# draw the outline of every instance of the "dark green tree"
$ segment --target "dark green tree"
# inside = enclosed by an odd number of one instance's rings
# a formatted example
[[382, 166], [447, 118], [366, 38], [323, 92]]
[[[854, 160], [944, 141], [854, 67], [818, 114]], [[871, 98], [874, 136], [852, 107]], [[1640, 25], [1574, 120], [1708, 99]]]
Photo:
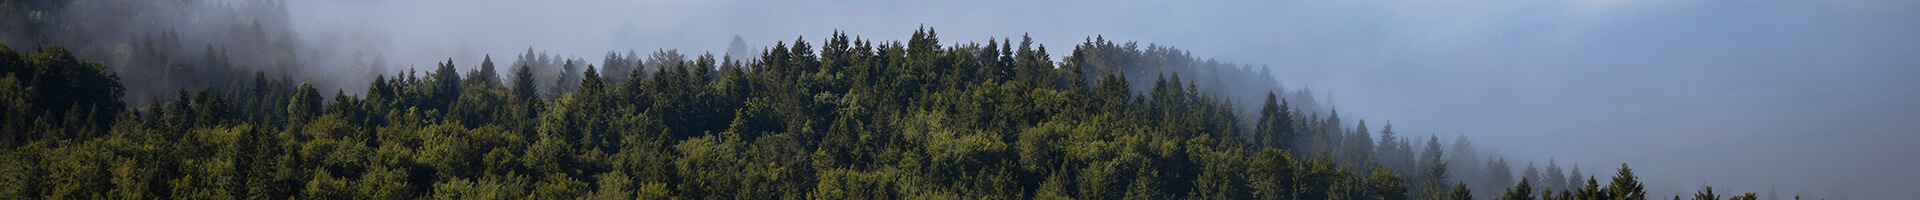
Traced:
[[1638, 177], [1633, 173], [1631, 168], [1627, 164], [1623, 163], [1621, 167], [1613, 178], [1611, 183], [1607, 189], [1609, 195], [1615, 199], [1640, 200], [1646, 199], [1646, 193], [1644, 190], [1644, 185], [1638, 181]]
[[1471, 191], [1463, 181], [1454, 185], [1448, 194], [1445, 199], [1454, 200], [1472, 200], [1473, 198]]
[[1532, 195], [1533, 186], [1529, 185], [1529, 180], [1522, 179], [1515, 185], [1507, 189], [1505, 193], [1498, 199], [1503, 200], [1531, 200], [1537, 198]]
[[539, 94], [536, 89], [537, 85], [530, 65], [522, 65], [513, 69], [513, 88], [512, 90], [515, 98], [523, 101], [540, 100]]
[[1294, 121], [1290, 115], [1294, 112], [1289, 110], [1286, 100], [1281, 99], [1276, 103], [1276, 94], [1269, 92], [1266, 100], [1260, 111], [1260, 117], [1257, 122], [1254, 136], [1256, 147], [1269, 147], [1287, 149], [1292, 149], [1291, 146], [1282, 146], [1285, 145], [1291, 145], [1294, 141], [1293, 129], [1291, 123]]

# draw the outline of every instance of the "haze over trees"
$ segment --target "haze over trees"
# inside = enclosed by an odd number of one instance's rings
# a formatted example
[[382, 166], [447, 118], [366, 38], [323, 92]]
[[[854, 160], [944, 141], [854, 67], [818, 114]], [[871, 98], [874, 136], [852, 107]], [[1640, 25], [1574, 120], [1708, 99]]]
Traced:
[[[447, 59], [428, 70], [394, 73], [376, 62], [351, 64], [369, 67], [366, 85], [334, 89], [304, 80], [294, 51], [253, 51], [296, 48], [286, 37], [259, 40], [259, 48], [208, 45], [190, 49], [175, 30], [163, 30], [121, 43], [88, 43], [89, 38], [34, 38], [25, 47], [0, 44], [0, 184], [0, 199], [668, 199], [1537, 199], [1646, 199], [1644, 183], [1623, 163], [1611, 177], [1562, 172], [1558, 161], [1548, 161], [1543, 173], [1529, 166], [1517, 177], [1503, 155], [1484, 155], [1464, 136], [1447, 143], [1436, 136], [1404, 136], [1387, 121], [1345, 118], [1329, 105], [1315, 104], [1310, 91], [1285, 91], [1266, 68], [1200, 59], [1174, 48], [1089, 37], [1066, 55], [1053, 55], [1027, 37], [943, 43], [935, 29], [916, 29], [908, 41], [872, 41], [837, 32], [827, 37], [775, 42], [762, 50], [690, 55], [674, 50], [609, 52], [602, 62], [533, 51], [474, 61]], [[53, 36], [94, 32], [53, 28], [82, 18], [5, 24], [18, 35]], [[44, 5], [30, 3], [10, 4], [6, 9], [35, 10]], [[34, 19], [23, 12], [6, 12], [8, 20]], [[1709, 187], [1695, 199], [1720, 199]], [[246, 31], [272, 30], [254, 20]], [[249, 4], [271, 12], [276, 2]]]
[[1056, 62], [1030, 43], [941, 45], [934, 29], [922, 29], [907, 42], [852, 40], [840, 33], [821, 39], [818, 47], [804, 38], [777, 43], [753, 60], [722, 60], [707, 54], [687, 59], [665, 50], [644, 61], [608, 60], [635, 66], [620, 79], [595, 67], [573, 63], [583, 73], [565, 76], [542, 91], [532, 66], [543, 61], [518, 61], [505, 79], [481, 71], [497, 70], [489, 57], [464, 78], [452, 59], [423, 74], [378, 75], [362, 95], [335, 92], [328, 100], [314, 86], [256, 74], [251, 78], [179, 93], [178, 98], [129, 108], [119, 100], [124, 87], [104, 65], [76, 58], [59, 46], [44, 46], [29, 54], [0, 48], [4, 73], [6, 150], [0, 164], [0, 194], [8, 198], [348, 198], [352, 199], [433, 198], [475, 199], [538, 198], [802, 198], [835, 199], [883, 198], [1302, 199], [1466, 199], [1497, 194], [1504, 199], [1564, 199], [1645, 199], [1638, 180], [1624, 164], [1605, 188], [1590, 178], [1584, 188], [1568, 188], [1551, 161], [1545, 179], [1530, 174], [1511, 187], [1503, 186], [1504, 160], [1492, 164], [1493, 181], [1476, 187], [1450, 176], [1449, 160], [1438, 138], [1429, 136], [1418, 155], [1389, 125], [1382, 126], [1377, 144], [1366, 125], [1343, 127], [1336, 110], [1321, 118], [1270, 94], [1255, 116], [1241, 117], [1233, 104], [1178, 73], [1157, 74], [1150, 85], [1136, 87], [1117, 63], [1148, 57], [1185, 58], [1092, 38]]

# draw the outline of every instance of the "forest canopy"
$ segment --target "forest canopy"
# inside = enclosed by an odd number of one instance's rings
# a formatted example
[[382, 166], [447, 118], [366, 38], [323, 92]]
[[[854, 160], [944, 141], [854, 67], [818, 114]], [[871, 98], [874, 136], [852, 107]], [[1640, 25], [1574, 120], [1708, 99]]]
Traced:
[[[916, 29], [908, 41], [871, 41], [836, 32], [827, 38], [785, 40], [746, 58], [705, 54], [689, 57], [666, 49], [645, 59], [615, 54], [599, 65], [562, 59], [559, 79], [541, 79], [536, 68], [556, 61], [535, 59], [531, 52], [512, 62], [446, 60], [430, 71], [375, 75], [362, 93], [333, 92], [330, 99], [311, 83], [300, 83], [262, 71], [231, 74], [240, 78], [179, 91], [170, 98], [132, 106], [122, 101], [126, 88], [111, 67], [76, 57], [60, 46], [42, 45], [30, 53], [0, 47], [0, 144], [0, 199], [287, 199], [936, 199], [1646, 199], [1644, 186], [1625, 163], [1609, 178], [1562, 173], [1555, 162], [1541, 175], [1530, 163], [1522, 177], [1514, 177], [1504, 158], [1479, 161], [1464, 138], [1455, 140], [1451, 151], [1439, 139], [1398, 137], [1391, 124], [1344, 126], [1336, 109], [1325, 113], [1287, 100], [1265, 71], [1196, 59], [1176, 49], [1089, 38], [1058, 59], [1026, 38], [943, 44], [934, 29]], [[1720, 199], [1709, 188], [1695, 199]], [[1266, 95], [1237, 95], [1251, 87]], [[457, 65], [478, 65], [464, 73]]]

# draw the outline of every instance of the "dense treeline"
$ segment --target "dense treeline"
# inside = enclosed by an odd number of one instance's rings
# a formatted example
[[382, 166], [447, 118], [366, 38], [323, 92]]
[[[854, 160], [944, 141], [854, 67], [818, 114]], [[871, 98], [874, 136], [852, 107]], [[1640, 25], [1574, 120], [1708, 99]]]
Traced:
[[[933, 30], [924, 28], [903, 42], [854, 39], [837, 32], [815, 46], [804, 38], [777, 43], [750, 59], [687, 57], [666, 50], [641, 60], [632, 54], [609, 57], [605, 67], [560, 60], [580, 72], [544, 84], [534, 66], [555, 63], [529, 53], [508, 66], [497, 66], [490, 56], [464, 75], [450, 59], [429, 72], [376, 76], [362, 95], [336, 90], [330, 100], [311, 84], [296, 83], [261, 72], [214, 87], [177, 92], [176, 98], [128, 108], [117, 76], [104, 65], [76, 58], [60, 46], [42, 46], [29, 55], [0, 46], [0, 127], [6, 134], [0, 168], [0, 199], [235, 199], [634, 199], [1473, 199], [1646, 199], [1643, 185], [1625, 164], [1606, 183], [1589, 176], [1580, 186], [1535, 187], [1525, 178], [1501, 190], [1477, 190], [1453, 177], [1439, 139], [1430, 136], [1419, 155], [1386, 124], [1375, 138], [1363, 119], [1349, 129], [1335, 110], [1324, 116], [1270, 93], [1254, 108], [1237, 108], [1231, 97], [1214, 93], [1236, 84], [1185, 75], [1228, 76], [1250, 70], [1227, 64], [1140, 64], [1146, 60], [1196, 61], [1172, 48], [1136, 46], [1091, 38], [1057, 60], [1026, 38], [943, 46]], [[1134, 79], [1150, 72], [1151, 82]], [[1719, 198], [1708, 189], [1700, 197]]]
[[0, 41], [23, 48], [57, 44], [76, 57], [106, 64], [108, 71], [118, 72], [126, 90], [123, 99], [136, 106], [156, 98], [169, 98], [179, 90], [221, 86], [228, 82], [243, 81], [253, 72], [265, 72], [277, 79], [312, 83], [321, 88], [343, 88], [356, 93], [377, 74], [393, 73], [401, 68], [386, 66], [380, 45], [373, 45], [370, 38], [351, 36], [318, 36], [319, 40], [305, 40], [294, 31], [285, 0], [0, 0]]

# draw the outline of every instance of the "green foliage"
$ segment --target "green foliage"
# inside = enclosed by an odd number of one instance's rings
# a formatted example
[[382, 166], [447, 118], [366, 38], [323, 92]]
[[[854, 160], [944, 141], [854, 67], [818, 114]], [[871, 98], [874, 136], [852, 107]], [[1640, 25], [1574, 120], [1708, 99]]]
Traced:
[[1644, 185], [1638, 181], [1638, 178], [1624, 162], [1613, 178], [1611, 183], [1606, 189], [1611, 197], [1614, 199], [1639, 200], [1646, 199], [1646, 193], [1644, 190]]
[[1406, 199], [1406, 189], [1400, 179], [1397, 175], [1383, 168], [1379, 168], [1372, 172], [1371, 178], [1368, 179], [1369, 196], [1365, 199]]
[[[817, 47], [802, 39], [779, 43], [746, 61], [659, 51], [643, 61], [633, 55], [610, 56], [604, 70], [583, 62], [524, 54], [503, 81], [489, 56], [463, 78], [449, 59], [425, 74], [376, 75], [363, 95], [338, 90], [329, 102], [316, 86], [265, 72], [132, 108], [121, 102], [120, 82], [100, 64], [77, 59], [60, 47], [48, 46], [29, 56], [0, 47], [0, 130], [6, 133], [0, 156], [0, 199], [926, 199], [1472, 199], [1464, 181], [1448, 188], [1447, 165], [1436, 136], [1416, 160], [1407, 139], [1396, 139], [1389, 124], [1376, 144], [1364, 122], [1348, 130], [1335, 111], [1323, 119], [1311, 105], [1270, 92], [1256, 113], [1231, 102], [1260, 102], [1258, 97], [1244, 97], [1221, 81], [1253, 70], [1196, 59], [1176, 49], [1090, 40], [1056, 63], [1042, 46], [1024, 37], [1016, 50], [1009, 39], [944, 46], [931, 28], [918, 30], [907, 43], [867, 41], [836, 32]], [[1605, 189], [1592, 182], [1573, 192], [1541, 192], [1546, 198], [1641, 199], [1645, 192], [1626, 165]], [[1534, 199], [1528, 180], [1520, 180], [1501, 199]], [[1492, 168], [1498, 185], [1512, 179], [1502, 159]]]
[[1456, 184], [1455, 185], [1446, 196], [1441, 199], [1456, 200], [1472, 200], [1473, 198], [1471, 191], [1464, 182]]
[[1695, 194], [1692, 199], [1695, 200], [1720, 200], [1722, 199], [1719, 194], [1715, 194], [1712, 187], [1705, 187], [1703, 190]]
[[1530, 181], [1526, 179], [1522, 179], [1514, 186], [1507, 189], [1505, 193], [1498, 198], [1500, 200], [1531, 200], [1537, 198], [1532, 195], [1533, 188], [1530, 184]]

